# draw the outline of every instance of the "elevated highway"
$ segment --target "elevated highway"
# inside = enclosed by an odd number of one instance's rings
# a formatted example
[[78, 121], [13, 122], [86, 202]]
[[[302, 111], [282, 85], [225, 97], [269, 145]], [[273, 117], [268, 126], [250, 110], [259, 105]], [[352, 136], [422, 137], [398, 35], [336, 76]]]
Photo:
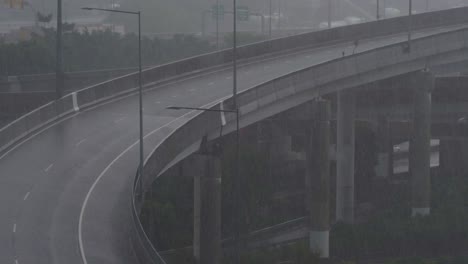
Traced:
[[[136, 148], [138, 141], [138, 100], [134, 93], [135, 75], [131, 75], [74, 93], [41, 108], [0, 130], [0, 173], [2, 183], [0, 193], [0, 263], [136, 263], [138, 259], [145, 263], [156, 259], [157, 255], [148, 244], [134, 213], [131, 201], [135, 185], [137, 194], [142, 193], [160, 173], [193, 151], [203, 134], [218, 135], [222, 122], [218, 113], [182, 113], [165, 110], [169, 105], [220, 107], [220, 103], [229, 108], [232, 78], [228, 63], [232, 57], [228, 50], [217, 54], [206, 55], [203, 59], [195, 58], [144, 72], [147, 90], [144, 97], [145, 153], [148, 157], [143, 178], [134, 182], [138, 157]], [[327, 33], [317, 33], [274, 41], [240, 49], [242, 60], [239, 76], [241, 123], [244, 126], [304, 102], [319, 95], [346, 89], [418, 70], [435, 65], [456, 64], [467, 59], [466, 44], [468, 33], [465, 28], [467, 8], [441, 12], [432, 16], [434, 21], [420, 14], [419, 30], [415, 32], [412, 53], [404, 53], [402, 48], [406, 38], [404, 18], [332, 30]], [[310, 40], [315, 34], [332, 41], [316, 40], [315, 44], [291, 44], [291, 40]], [[227, 115], [223, 134], [233, 131], [233, 116]], [[399, 25], [400, 33], [386, 29], [392, 22]], [[138, 197], [135, 201], [136, 213], [142, 206]], [[359, 37], [359, 46], [355, 46], [354, 39]]]

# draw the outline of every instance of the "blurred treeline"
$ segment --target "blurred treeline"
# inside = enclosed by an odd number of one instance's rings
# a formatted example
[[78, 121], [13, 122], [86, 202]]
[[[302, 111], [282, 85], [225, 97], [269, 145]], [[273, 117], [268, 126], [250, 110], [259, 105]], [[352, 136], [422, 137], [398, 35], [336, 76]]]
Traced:
[[[138, 38], [136, 34], [119, 35], [110, 31], [97, 31], [80, 33], [74, 29], [73, 25], [67, 24], [63, 39], [63, 63], [65, 71], [87, 71], [103, 69], [124, 68], [138, 67]], [[56, 31], [52, 29], [43, 29], [42, 34], [33, 34], [30, 40], [16, 43], [7, 43], [0, 40], [0, 76], [9, 76], [50, 73], [55, 71], [56, 51]], [[143, 37], [142, 42], [142, 57], [144, 66], [151, 66], [211, 51], [213, 47], [209, 42], [191, 35], [176, 35], [170, 39], [151, 38]]]

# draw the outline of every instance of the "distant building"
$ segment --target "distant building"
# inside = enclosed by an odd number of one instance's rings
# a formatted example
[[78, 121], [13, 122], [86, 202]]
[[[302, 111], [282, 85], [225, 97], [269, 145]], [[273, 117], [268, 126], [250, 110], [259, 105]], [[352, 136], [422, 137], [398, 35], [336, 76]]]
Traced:
[[3, 6], [1, 7], [14, 8], [23, 9], [25, 5], [29, 4], [26, 1], [22, 0], [3, 0], [1, 5]]
[[29, 26], [27, 27], [22, 27], [18, 29], [14, 29], [12, 30], [7, 33], [1, 35], [1, 39], [6, 43], [17, 43], [19, 42], [31, 40], [31, 39], [34, 35], [43, 36], [44, 34], [43, 29], [39, 27], [33, 26]]
[[75, 30], [76, 30], [80, 33], [90, 32], [97, 31], [105, 31], [109, 30], [109, 31], [123, 35], [126, 33], [125, 26], [121, 25], [109, 24], [97, 24], [91, 25], [93, 24], [90, 24], [86, 25], [75, 25]]

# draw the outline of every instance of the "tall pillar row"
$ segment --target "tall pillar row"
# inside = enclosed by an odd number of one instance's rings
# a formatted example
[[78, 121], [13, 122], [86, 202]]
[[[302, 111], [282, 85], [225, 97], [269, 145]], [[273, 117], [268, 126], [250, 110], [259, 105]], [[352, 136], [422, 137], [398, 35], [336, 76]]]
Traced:
[[430, 214], [431, 209], [430, 205], [431, 193], [430, 163], [431, 119], [431, 105], [432, 101], [431, 94], [434, 88], [434, 77], [432, 73], [428, 71], [421, 71], [414, 74], [411, 81], [414, 92], [414, 101], [413, 124], [410, 145], [410, 154], [409, 163], [411, 174], [411, 194], [412, 216], [426, 216]]
[[194, 155], [194, 170], [195, 174], [194, 181], [194, 225], [193, 254], [198, 264], [216, 264], [220, 263], [221, 255], [221, 191], [222, 175], [220, 154], [220, 147], [216, 144], [209, 144], [204, 141], [198, 154]]
[[310, 250], [319, 254], [321, 258], [329, 258], [330, 209], [330, 117], [331, 115], [330, 102], [318, 98], [311, 103], [311, 119], [307, 135], [306, 152], [306, 195], [309, 218], [309, 244]]
[[336, 221], [342, 221], [349, 224], [354, 224], [354, 219], [355, 187], [354, 183], [355, 141], [355, 117], [356, 113], [355, 96], [352, 91], [340, 91], [338, 94], [337, 129], [337, 168], [336, 191]]

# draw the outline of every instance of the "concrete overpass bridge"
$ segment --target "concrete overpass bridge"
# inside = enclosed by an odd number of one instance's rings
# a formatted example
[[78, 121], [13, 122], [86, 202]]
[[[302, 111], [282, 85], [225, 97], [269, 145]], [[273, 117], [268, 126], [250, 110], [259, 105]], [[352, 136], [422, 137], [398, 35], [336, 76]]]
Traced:
[[[143, 177], [134, 178], [137, 162], [137, 100], [135, 96], [137, 75], [132, 74], [73, 93], [33, 111], [0, 130], [0, 175], [2, 175], [0, 233], [1, 249], [0, 262], [5, 263], [164, 263], [150, 243], [139, 220], [144, 194], [154, 180], [166, 170], [197, 150], [205, 134], [211, 140], [235, 131], [235, 116], [229, 114], [188, 112], [182, 113], [165, 110], [170, 105], [200, 106], [229, 109], [232, 105], [230, 72], [231, 50], [216, 53], [204, 55], [146, 70], [144, 76], [147, 90], [144, 99], [146, 160]], [[406, 40], [407, 18], [398, 18], [334, 29], [270, 41], [240, 48], [239, 55], [241, 61], [239, 84], [240, 125], [244, 127], [289, 109], [306, 104], [306, 110], [311, 114], [306, 121], [312, 123], [317, 116], [327, 123], [327, 101], [312, 101], [319, 97], [338, 92], [339, 131], [354, 127], [354, 90], [364, 85], [409, 73], [415, 87], [431, 87], [432, 74], [419, 72], [427, 68], [437, 73], [437, 66], [459, 68], [467, 58], [467, 8], [416, 15], [413, 20], [414, 30], [411, 52], [407, 50]], [[346, 161], [346, 155], [352, 155], [352, 133], [338, 133], [338, 145], [346, 150], [339, 166], [345, 195], [339, 210], [344, 220], [352, 222], [352, 163]], [[319, 249], [326, 244], [328, 223], [322, 214], [311, 229], [312, 247]], [[428, 111], [420, 111], [416, 127], [421, 139], [427, 138]], [[430, 110], [429, 90], [419, 88], [418, 104]], [[429, 207], [425, 204], [427, 196], [426, 189], [420, 188], [422, 205], [416, 204], [416, 212], [425, 213]], [[425, 163], [421, 158], [418, 162], [420, 179], [425, 180]], [[426, 155], [424, 140], [418, 140], [417, 150]], [[310, 160], [318, 165], [327, 164], [324, 155], [315, 155], [325, 161]], [[324, 151], [329, 148], [318, 142], [328, 142], [314, 138], [315, 142]], [[200, 257], [209, 257], [205, 250], [209, 250], [202, 246]], [[310, 195], [320, 195], [321, 185], [315, 185], [319, 191]], [[325, 212], [327, 200], [319, 205]], [[311, 149], [303, 149], [310, 154]]]

